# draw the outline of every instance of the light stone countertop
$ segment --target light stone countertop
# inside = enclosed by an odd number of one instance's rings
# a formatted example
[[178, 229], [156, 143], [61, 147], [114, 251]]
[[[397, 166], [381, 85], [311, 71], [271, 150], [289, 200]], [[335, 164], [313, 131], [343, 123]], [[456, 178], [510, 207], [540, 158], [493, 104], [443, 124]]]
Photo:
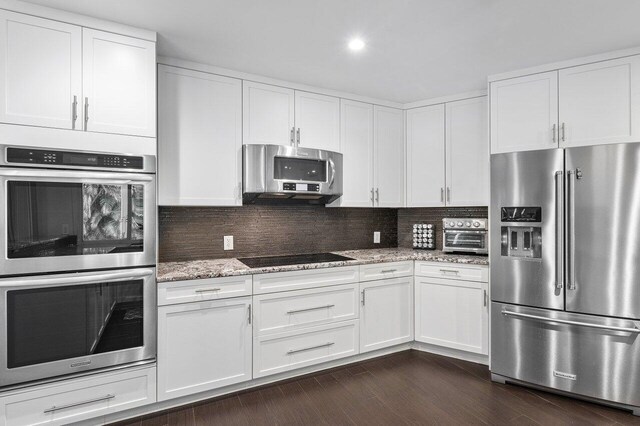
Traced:
[[355, 259], [354, 260], [258, 268], [250, 268], [235, 258], [187, 261], [179, 262], [160, 262], [157, 267], [157, 282], [162, 282], [200, 279], [290, 271], [370, 264], [412, 260], [479, 265], [489, 265], [488, 256], [451, 254], [436, 250], [416, 250], [404, 248], [389, 248], [387, 249], [371, 249], [339, 251], [333, 253]]

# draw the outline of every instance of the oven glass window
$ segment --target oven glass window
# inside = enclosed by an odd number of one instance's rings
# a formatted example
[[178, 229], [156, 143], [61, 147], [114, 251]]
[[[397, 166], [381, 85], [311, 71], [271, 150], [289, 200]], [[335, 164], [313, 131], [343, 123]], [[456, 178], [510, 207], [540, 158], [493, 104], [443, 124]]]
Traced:
[[143, 229], [144, 185], [121, 185], [51, 182], [9, 181], [7, 185], [8, 231], [7, 241], [8, 249], [8, 258], [23, 258], [131, 252], [143, 252]]
[[485, 244], [486, 234], [482, 233], [467, 233], [449, 232], [445, 232], [445, 247], [453, 248], [466, 249], [485, 249]]
[[311, 160], [294, 158], [280, 157], [274, 157], [274, 179], [296, 181], [327, 182], [327, 162], [322, 160]]
[[143, 281], [138, 279], [130, 281], [7, 291], [6, 305], [8, 369], [143, 346]]

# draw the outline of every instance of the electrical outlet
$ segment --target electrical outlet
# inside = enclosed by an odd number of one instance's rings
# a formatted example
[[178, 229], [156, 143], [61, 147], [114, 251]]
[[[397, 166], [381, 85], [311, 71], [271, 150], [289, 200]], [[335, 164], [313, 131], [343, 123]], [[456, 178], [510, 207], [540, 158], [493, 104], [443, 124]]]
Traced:
[[233, 250], [234, 248], [234, 243], [233, 236], [224, 236], [224, 250]]
[[374, 234], [374, 243], [380, 243], [380, 238], [381, 236], [379, 231], [375, 231]]

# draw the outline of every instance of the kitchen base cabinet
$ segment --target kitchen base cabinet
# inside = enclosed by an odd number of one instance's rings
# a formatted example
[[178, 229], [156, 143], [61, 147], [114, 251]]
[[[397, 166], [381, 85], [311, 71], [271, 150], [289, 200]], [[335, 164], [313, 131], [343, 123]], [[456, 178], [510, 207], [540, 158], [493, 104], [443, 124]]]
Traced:
[[251, 297], [242, 297], [233, 299], [180, 304], [160, 307], [158, 317], [158, 400], [164, 400], [196, 393], [250, 380], [252, 376], [251, 365]]
[[361, 301], [360, 326], [360, 352], [363, 353], [411, 341], [413, 340], [413, 276], [394, 278], [360, 283]]

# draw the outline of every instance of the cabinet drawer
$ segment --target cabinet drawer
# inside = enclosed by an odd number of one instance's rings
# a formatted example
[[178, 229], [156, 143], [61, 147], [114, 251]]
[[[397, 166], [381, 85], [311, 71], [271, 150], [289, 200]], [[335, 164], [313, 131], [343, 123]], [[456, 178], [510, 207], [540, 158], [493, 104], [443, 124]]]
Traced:
[[359, 266], [351, 266], [347, 267], [339, 267], [272, 273], [253, 275], [253, 294], [260, 294], [327, 286], [354, 283], [359, 281]]
[[158, 305], [161, 306], [189, 302], [223, 299], [234, 297], [252, 295], [252, 275], [239, 276], [205, 279], [170, 282], [163, 282], [158, 284]]
[[484, 265], [464, 265], [451, 263], [437, 262], [416, 262], [415, 267], [415, 276], [428, 277], [483, 282], [488, 282], [488, 267]]
[[151, 367], [118, 373], [107, 373], [66, 381], [61, 384], [44, 385], [35, 389], [3, 396], [0, 400], [0, 423], [13, 426], [49, 424], [60, 425], [92, 418], [152, 403], [156, 401], [156, 367]]
[[336, 324], [308, 328], [304, 331], [289, 332], [254, 338], [254, 360], [253, 377], [257, 378], [316, 364], [358, 354], [359, 326], [357, 319]]
[[355, 319], [358, 317], [358, 284], [348, 284], [347, 285], [333, 286], [325, 288], [295, 291], [254, 296], [254, 336], [263, 335], [317, 325]]
[[409, 276], [413, 275], [414, 263], [413, 261], [403, 261], [399, 262], [393, 262], [376, 264], [362, 265], [360, 267], [360, 281], [369, 281], [390, 278]]

